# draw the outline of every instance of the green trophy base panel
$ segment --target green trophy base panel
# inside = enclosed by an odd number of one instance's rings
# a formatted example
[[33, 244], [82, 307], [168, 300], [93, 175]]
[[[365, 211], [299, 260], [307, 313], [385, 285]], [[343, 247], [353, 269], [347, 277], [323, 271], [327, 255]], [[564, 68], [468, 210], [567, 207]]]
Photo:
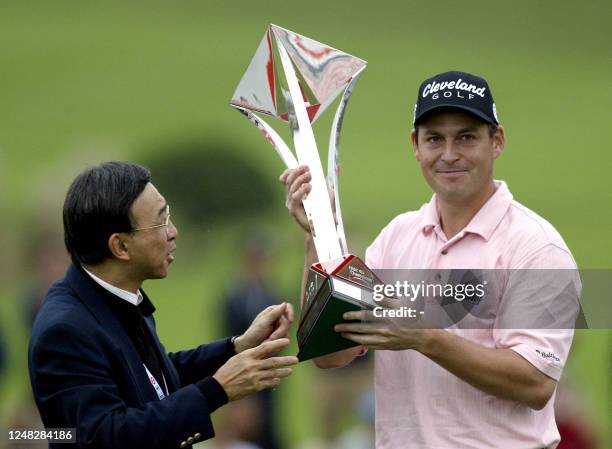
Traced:
[[357, 310], [371, 310], [373, 306], [354, 299], [337, 291], [332, 290], [332, 280], [328, 277], [315, 298], [311, 309], [298, 330], [298, 338], [299, 351], [297, 356], [300, 361], [304, 361], [353, 347], [359, 345], [345, 338], [333, 330], [335, 325], [345, 321], [342, 316], [345, 312]]

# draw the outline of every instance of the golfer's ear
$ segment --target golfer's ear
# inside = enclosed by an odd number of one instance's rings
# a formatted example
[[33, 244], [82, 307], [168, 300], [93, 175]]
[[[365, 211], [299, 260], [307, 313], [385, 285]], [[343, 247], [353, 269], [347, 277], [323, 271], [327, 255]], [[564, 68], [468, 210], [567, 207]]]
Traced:
[[499, 125], [493, 137], [494, 143], [494, 159], [498, 158], [505, 146], [505, 135], [503, 126]]
[[413, 151], [418, 162], [419, 160], [420, 162], [420, 153], [418, 148], [418, 144], [417, 137], [418, 137], [416, 129], [411, 130], [411, 140]]

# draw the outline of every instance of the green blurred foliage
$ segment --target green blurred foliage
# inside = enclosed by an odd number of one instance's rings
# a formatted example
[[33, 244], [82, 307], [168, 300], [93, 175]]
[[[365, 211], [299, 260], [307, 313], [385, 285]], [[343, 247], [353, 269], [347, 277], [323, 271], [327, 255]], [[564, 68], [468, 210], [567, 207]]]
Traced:
[[[228, 158], [241, 158], [272, 186], [283, 167], [273, 151], [252, 125], [229, 107], [227, 103], [270, 21], [368, 60], [369, 64], [354, 93], [343, 124], [341, 189], [345, 224], [352, 248], [359, 254], [391, 218], [402, 211], [417, 208], [432, 195], [421, 177], [409, 146], [410, 123], [417, 86], [423, 78], [454, 68], [473, 72], [489, 79], [507, 137], [507, 147], [497, 164], [496, 177], [506, 180], [517, 199], [552, 222], [565, 238], [581, 268], [612, 268], [611, 149], [606, 136], [609, 129], [612, 94], [611, 3], [601, 0], [583, 2], [522, 0], [511, 2], [324, 1], [296, 2], [181, 1], [84, 2], [60, 1], [1, 2], [0, 9], [0, 201], [5, 231], [0, 234], [0, 320], [10, 342], [10, 368], [2, 383], [1, 425], [21, 403], [29, 401], [26, 366], [27, 325], [22, 325], [23, 293], [32, 280], [26, 248], [42, 222], [60, 235], [62, 198], [73, 177], [87, 165], [111, 159], [145, 162], [173, 157], [165, 143], [197, 141], [217, 150], [220, 135], [231, 149]], [[191, 228], [177, 218], [181, 234], [176, 262], [168, 280], [145, 285], [158, 307], [158, 329], [169, 350], [194, 345], [218, 335], [217, 311], [220, 292], [235, 277], [241, 238], [256, 226], [266, 226], [276, 233], [276, 262], [271, 271], [286, 298], [297, 301], [302, 263], [301, 234], [283, 210], [281, 185], [268, 194], [277, 201], [265, 214], [252, 211], [238, 218]], [[610, 332], [583, 331], [568, 370], [577, 375], [590, 410], [589, 418], [603, 429], [610, 420]], [[313, 402], [307, 398], [312, 368], [304, 366], [279, 391], [285, 407], [285, 437], [297, 442], [316, 432]], [[217, 192], [227, 192], [244, 174], [225, 167], [217, 173]], [[331, 113], [315, 126], [321, 149], [325, 149]]]
[[172, 206], [172, 214], [178, 211], [190, 226], [203, 227], [212, 224], [218, 224], [226, 220], [238, 220], [255, 213], [265, 214], [276, 208], [282, 200], [272, 186], [272, 179], [264, 174], [257, 166], [242, 157], [240, 153], [243, 146], [238, 146], [229, 138], [216, 138], [208, 136], [183, 142], [165, 143], [145, 165], [154, 173], [156, 187], [161, 191]]

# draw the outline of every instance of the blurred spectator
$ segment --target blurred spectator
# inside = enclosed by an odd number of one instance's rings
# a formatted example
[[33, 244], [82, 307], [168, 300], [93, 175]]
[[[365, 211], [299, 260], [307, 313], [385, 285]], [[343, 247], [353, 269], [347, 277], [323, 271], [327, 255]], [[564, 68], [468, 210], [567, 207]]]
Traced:
[[3, 336], [1, 332], [0, 335], [0, 378], [1, 380], [4, 370], [5, 363], [6, 357], [6, 349]]
[[562, 439], [556, 449], [594, 449], [597, 447], [594, 433], [586, 412], [586, 407], [572, 383], [564, 379], [557, 388], [557, 395], [555, 405], [555, 412], [557, 427]]
[[595, 443], [595, 436], [592, 429], [587, 420], [581, 403], [580, 396], [573, 386], [564, 381], [557, 388], [557, 399], [555, 405], [555, 414], [557, 421], [557, 427], [561, 436], [561, 441], [556, 449], [594, 449], [598, 446]]
[[[366, 400], [373, 391], [373, 369], [370, 354], [357, 358], [347, 366], [331, 370], [317, 370], [313, 379], [318, 396], [317, 401], [324, 447], [329, 448], [335, 447], [339, 444], [344, 448], [342, 441], [353, 432], [357, 434], [373, 432], [373, 422], [368, 422], [367, 415], [368, 408]], [[360, 424], [347, 429], [346, 422], [355, 420], [356, 418]], [[365, 440], [363, 444], [373, 443], [369, 447], [374, 447], [373, 441]]]
[[42, 228], [33, 233], [33, 238], [27, 256], [25, 269], [29, 276], [27, 287], [25, 294], [26, 317], [29, 327], [32, 324], [40, 307], [48, 289], [55, 281], [63, 276], [67, 268], [70, 259], [64, 246], [61, 228], [56, 229]]
[[[580, 385], [573, 376], [573, 372], [570, 368], [564, 374], [557, 387], [555, 403], [555, 415], [557, 428], [562, 439], [556, 449], [595, 449], [598, 447], [597, 440], [588, 412], [589, 408], [580, 392]], [[574, 357], [577, 352], [584, 350], [580, 339], [575, 339], [572, 350]]]
[[359, 423], [340, 434], [333, 445], [333, 449], [374, 449], [375, 445], [374, 422], [375, 424], [375, 404], [373, 387], [361, 393], [359, 397], [355, 400], [353, 407], [359, 419]]
[[[243, 333], [258, 313], [267, 307], [279, 303], [280, 299], [267, 283], [266, 279], [270, 255], [268, 241], [260, 236], [250, 239], [244, 247], [242, 271], [235, 283], [228, 289], [223, 302], [223, 311], [225, 334], [236, 335]], [[248, 401], [242, 400], [236, 404], [235, 408], [243, 408], [233, 413], [244, 419], [237, 420], [232, 427], [234, 432], [241, 431], [236, 440], [249, 442], [257, 445], [264, 449], [280, 449], [275, 416], [276, 401], [272, 390], [265, 390], [253, 396]]]
[[259, 402], [255, 396], [249, 396], [238, 401], [227, 404], [224, 408], [218, 411], [218, 417], [215, 418], [215, 424], [216, 434], [215, 438], [204, 442], [199, 445], [194, 446], [194, 449], [266, 449], [252, 442], [261, 429], [261, 421], [260, 406]]
[[[56, 280], [64, 275], [69, 262], [69, 257], [64, 246], [61, 226], [55, 218], [43, 212], [32, 223], [28, 233], [30, 235], [29, 244], [23, 257], [23, 270], [27, 275], [21, 303], [23, 309], [19, 311], [29, 334], [31, 326], [49, 288]], [[13, 393], [18, 398], [18, 402], [9, 408], [7, 417], [8, 427], [14, 429], [39, 429], [43, 426], [32, 396], [31, 388], [28, 382], [22, 384], [12, 385]], [[28, 448], [33, 449], [49, 447], [46, 441], [28, 442]], [[19, 447], [24, 447], [22, 443], [17, 442], [13, 445], [8, 443], [6, 448]], [[0, 341], [0, 375], [2, 371], [2, 341]], [[8, 345], [16, 345], [10, 335], [6, 335]], [[13, 392], [17, 388], [24, 391], [18, 393]], [[0, 449], [3, 447], [0, 441]], [[6, 368], [15, 369], [7, 366]]]

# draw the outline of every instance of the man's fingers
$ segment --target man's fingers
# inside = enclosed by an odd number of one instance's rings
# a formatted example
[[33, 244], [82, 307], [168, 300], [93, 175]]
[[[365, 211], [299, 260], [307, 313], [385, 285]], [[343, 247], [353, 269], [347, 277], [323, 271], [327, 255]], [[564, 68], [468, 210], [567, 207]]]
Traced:
[[261, 379], [280, 378], [282, 378], [287, 377], [291, 375], [293, 371], [291, 368], [282, 368], [278, 369], [273, 369], [267, 370], [262, 373], [262, 375]]
[[269, 324], [273, 323], [280, 319], [286, 312], [286, 303], [275, 305], [267, 307], [261, 314], [262, 317], [265, 317], [265, 321]]
[[280, 368], [295, 365], [300, 361], [294, 356], [282, 356], [280, 357], [271, 357], [262, 361], [259, 366], [261, 370], [267, 370]]
[[295, 316], [295, 312], [292, 304], [285, 301], [284, 306], [285, 306], [283, 312], [284, 312], [276, 322], [276, 328], [268, 338], [270, 340], [274, 340], [280, 338], [284, 338], [287, 336], [292, 323], [293, 323]]
[[284, 185], [288, 187], [292, 185], [296, 178], [301, 175], [308, 171], [308, 166], [300, 166], [293, 169], [287, 169], [280, 175], [279, 179]]
[[359, 320], [363, 320], [367, 317], [366, 316], [365, 310], [357, 310], [359, 311], [355, 311], [345, 312], [342, 317], [343, 319], [348, 321]]
[[312, 179], [310, 172], [305, 172], [296, 177], [289, 186], [289, 193], [291, 193], [295, 192], [302, 187], [310, 182]]
[[272, 332], [268, 338], [270, 340], [274, 340], [280, 338], [285, 338], [288, 334], [291, 325], [291, 321], [290, 321], [283, 315], [278, 319], [276, 329]]
[[307, 232], [311, 231], [302, 204], [302, 202], [312, 188], [309, 183], [311, 176], [308, 166], [301, 166], [297, 168], [285, 170], [281, 175], [279, 179], [286, 187], [286, 192], [285, 205], [301, 227]]
[[311, 191], [311, 187], [310, 182], [312, 179], [309, 171], [300, 175], [295, 177], [294, 179], [290, 178], [287, 179], [287, 193], [288, 197], [295, 201], [301, 201], [304, 195]]
[[368, 323], [341, 323], [334, 326], [334, 331], [341, 333], [346, 332], [365, 334], [375, 334], [381, 327]]
[[312, 190], [312, 188], [311, 184], [304, 184], [294, 192], [292, 194], [291, 192], [289, 197], [291, 201], [298, 203], [301, 203], [304, 199], [307, 194]]
[[272, 354], [280, 351], [289, 345], [289, 338], [281, 338], [274, 340], [265, 342], [256, 347], [251, 349], [252, 355], [256, 358], [267, 358]]
[[288, 302], [286, 302], [286, 308], [285, 312], [286, 317], [291, 324], [294, 321], [295, 317], [295, 312], [294, 308], [292, 304]]
[[341, 333], [342, 337], [362, 345], [366, 346], [370, 348], [375, 348], [380, 345], [384, 344], [387, 340], [383, 337], [378, 335], [367, 334], [347, 333]]
[[260, 381], [258, 390], [260, 391], [264, 389], [273, 388], [279, 385], [280, 385], [281, 380], [278, 378], [271, 378], [273, 379], [268, 379], [262, 380]]
[[299, 175], [300, 171], [300, 167], [293, 169], [286, 169], [281, 175], [279, 179], [285, 186], [291, 185], [291, 184], [295, 178]]
[[292, 318], [290, 319], [288, 318], [293, 316], [293, 309], [291, 304], [287, 303], [283, 303], [277, 307], [271, 312], [270, 317], [273, 318], [274, 326], [274, 331], [269, 335], [268, 340], [274, 340], [280, 338], [285, 338], [288, 334], [289, 329], [292, 323]]
[[280, 174], [279, 181], [284, 184], [285, 184], [287, 178], [293, 170], [288, 168], [286, 169], [285, 169], [281, 175]]

